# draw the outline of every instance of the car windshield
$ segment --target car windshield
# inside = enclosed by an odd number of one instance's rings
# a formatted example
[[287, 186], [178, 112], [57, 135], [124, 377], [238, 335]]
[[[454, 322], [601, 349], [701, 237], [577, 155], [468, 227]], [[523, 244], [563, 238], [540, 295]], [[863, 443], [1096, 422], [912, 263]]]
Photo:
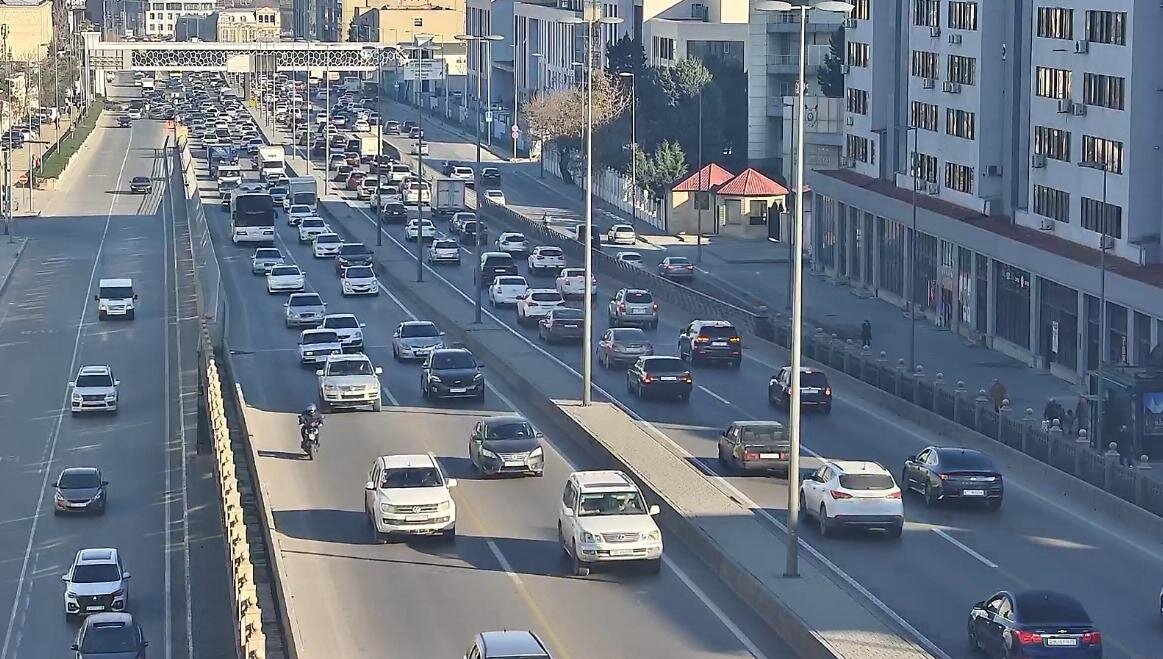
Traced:
[[443, 480], [439, 471], [433, 467], [407, 467], [386, 469], [383, 476], [381, 487], [385, 489], [393, 489], [439, 487], [443, 486]]
[[261, 259], [282, 258], [281, 253], [276, 249], [257, 249], [255, 256], [256, 259]]
[[583, 517], [588, 516], [619, 515], [634, 514], [645, 514], [647, 510], [639, 493], [635, 491], [624, 491], [620, 492], [584, 493], [581, 496], [578, 515]]
[[361, 256], [366, 255], [369, 253], [366, 247], [362, 244], [345, 244], [340, 249], [340, 256]]
[[306, 218], [301, 223], [301, 227], [306, 228], [322, 228], [326, 226], [324, 221], [322, 219], [310, 218]]
[[308, 294], [306, 295], [297, 295], [292, 297], [289, 302], [290, 306], [319, 306], [323, 303], [317, 294]]
[[455, 242], [443, 240], [439, 240], [434, 243], [433, 246], [434, 249], [449, 249], [458, 250], [459, 248]]
[[611, 336], [614, 341], [623, 342], [646, 342], [646, 336], [644, 332], [637, 328], [619, 328], [611, 330]]
[[75, 566], [72, 577], [72, 582], [77, 583], [101, 583], [117, 581], [121, 579], [119, 569], [116, 564], [108, 563], [101, 563], [97, 564], [84, 564]]
[[457, 351], [455, 352], [438, 353], [433, 356], [432, 361], [432, 369], [469, 369], [476, 368], [477, 364], [475, 359], [471, 353]]
[[681, 373], [686, 371], [685, 363], [680, 358], [654, 358], [646, 361], [645, 367], [647, 372], [652, 373]]
[[365, 279], [374, 277], [371, 268], [364, 266], [359, 267], [350, 267], [345, 269], [343, 273], [344, 277], [350, 279]]
[[113, 378], [108, 375], [82, 375], [77, 378], [76, 387], [80, 388], [103, 387], [113, 387]]
[[330, 362], [326, 374], [336, 376], [363, 375], [372, 375], [374, 372], [373, 368], [368, 360], [341, 360]]
[[558, 302], [562, 301], [561, 295], [555, 292], [538, 292], [530, 295], [530, 297], [533, 301], [540, 302]]
[[744, 444], [761, 444], [787, 441], [787, 434], [784, 428], [778, 426], [768, 425], [760, 426], [744, 426], [741, 430], [741, 438]]
[[560, 249], [556, 248], [544, 248], [539, 251], [539, 255], [545, 257], [560, 257], [563, 253]]
[[815, 387], [820, 388], [828, 386], [827, 378], [822, 372], [814, 371], [810, 371], [801, 373], [800, 379], [802, 387]]
[[272, 268], [271, 273], [272, 276], [293, 276], [301, 274], [298, 268], [294, 266], [282, 266], [278, 267]]
[[691, 264], [685, 257], [670, 257], [668, 261], [669, 265], [679, 266], [683, 266]]
[[886, 490], [894, 487], [894, 482], [891, 476], [887, 474], [846, 474], [839, 477], [840, 486], [845, 489], [857, 491]]
[[58, 486], [62, 489], [76, 489], [95, 488], [100, 486], [100, 474], [95, 471], [65, 471], [61, 476], [58, 482]]
[[306, 205], [299, 205], [298, 204], [290, 206], [290, 214], [301, 214], [310, 213], [311, 211], [310, 207]]
[[501, 256], [490, 256], [485, 259], [485, 266], [490, 268], [501, 267], [507, 267], [513, 264], [511, 257], [507, 256]]
[[123, 287], [115, 286], [113, 287], [100, 287], [99, 292], [100, 297], [106, 299], [125, 299], [130, 298], [134, 295], [131, 287]]
[[629, 303], [641, 304], [650, 303], [654, 300], [650, 293], [637, 291], [630, 291], [625, 294], [624, 300]]
[[270, 193], [273, 196], [285, 196], [287, 193], [287, 189], [281, 186], [278, 186], [271, 188]]
[[523, 277], [499, 277], [495, 280], [498, 285], [525, 286], [528, 284]]
[[317, 237], [316, 241], [320, 243], [336, 243], [341, 242], [340, 236], [333, 234], [325, 234]]
[[520, 234], [512, 234], [502, 238], [503, 241], [508, 242], [525, 242], [525, 237]]
[[623, 253], [619, 255], [620, 259], [624, 261], [642, 261], [641, 255], [634, 253]]
[[536, 433], [532, 426], [527, 421], [521, 420], [513, 420], [515, 421], [495, 422], [486, 423], [485, 439], [496, 440], [526, 439], [535, 437]]
[[401, 338], [411, 338], [432, 337], [439, 336], [439, 331], [435, 324], [429, 323], [418, 323], [414, 324], [406, 324], [401, 327]]
[[553, 318], [557, 320], [579, 320], [584, 318], [583, 314], [580, 310], [574, 309], [559, 309], [552, 312]]
[[727, 326], [707, 326], [700, 329], [699, 336], [715, 339], [727, 339], [738, 336], [737, 332], [733, 327]]
[[84, 634], [79, 648], [82, 653], [90, 653], [94, 655], [115, 653], [132, 652], [138, 649], [138, 635], [134, 627], [118, 623], [95, 623]]
[[143, 176], [139, 176], [137, 177], [133, 177], [132, 181], [135, 183], [145, 183], [150, 182], [148, 178]]
[[336, 332], [313, 332], [303, 335], [301, 342], [306, 345], [315, 344], [337, 343], [339, 340]]
[[1033, 625], [1075, 623], [1089, 623], [1090, 619], [1084, 608], [1074, 599], [1060, 594], [1040, 592], [1036, 593], [1019, 594], [1016, 599], [1021, 623]]
[[943, 467], [950, 470], [979, 471], [994, 471], [994, 466], [991, 459], [984, 454], [973, 452], [948, 451], [940, 453], [940, 462]]

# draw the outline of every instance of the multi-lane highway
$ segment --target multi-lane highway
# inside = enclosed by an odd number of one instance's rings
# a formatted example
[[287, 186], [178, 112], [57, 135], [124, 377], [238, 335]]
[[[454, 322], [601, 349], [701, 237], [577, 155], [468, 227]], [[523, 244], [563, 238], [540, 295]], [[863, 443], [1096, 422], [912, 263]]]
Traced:
[[[902, 542], [860, 537], [823, 538], [809, 529], [802, 536], [834, 565], [868, 591], [878, 605], [908, 623], [943, 655], [966, 656], [965, 616], [970, 606], [1000, 588], [1052, 588], [1074, 594], [1084, 603], [1103, 631], [1107, 657], [1154, 657], [1163, 639], [1158, 622], [1158, 592], [1163, 579], [1163, 563], [1157, 538], [1145, 529], [1130, 528], [1123, 520], [1109, 519], [1066, 501], [1034, 471], [1008, 474], [1007, 502], [999, 513], [956, 507], [928, 508], [912, 496], [905, 501], [908, 522]], [[623, 374], [596, 370], [595, 383], [658, 429], [662, 436], [698, 458], [704, 469], [716, 476], [714, 435], [734, 419], [784, 417], [766, 404], [766, 381], [783, 362], [776, 352], [754, 346], [740, 371], [711, 368], [697, 368], [695, 393], [689, 405], [638, 401], [624, 394]], [[930, 444], [947, 444], [943, 438], [856, 400], [840, 389], [832, 416], [805, 418], [804, 438], [808, 450], [827, 457], [875, 460], [898, 472], [904, 458]], [[758, 513], [782, 521], [787, 483], [779, 479], [725, 477], [728, 484], [754, 502]], [[476, 149], [455, 135], [428, 124], [431, 153], [424, 164], [447, 160], [472, 161]], [[327, 206], [358, 239], [374, 243], [376, 230], [370, 212], [343, 194], [345, 201]], [[553, 373], [537, 373], [534, 378], [576, 378], [581, 359], [577, 346], [537, 346], [566, 366]], [[678, 330], [691, 316], [677, 309], [664, 309], [662, 324], [654, 334], [657, 348], [673, 354]], [[511, 203], [534, 207], [539, 203], [540, 189], [526, 180], [506, 175], [504, 191]], [[471, 257], [460, 267], [442, 267], [432, 272], [471, 297], [472, 289]], [[400, 227], [387, 227], [382, 258], [405, 259], [414, 247], [404, 242]], [[494, 312], [531, 345], [536, 345], [536, 332], [517, 327], [513, 311]], [[609, 299], [617, 283], [599, 280], [599, 300]], [[388, 109], [390, 119], [413, 118]], [[490, 234], [516, 227], [492, 226]], [[408, 153], [407, 141], [398, 141], [401, 153]]]
[[[196, 388], [189, 262], [181, 244], [182, 226], [175, 223], [160, 155], [164, 139], [161, 122], [139, 122], [129, 129], [118, 129], [107, 112], [56, 190], [37, 200], [43, 216], [19, 222], [16, 229], [30, 241], [0, 301], [0, 478], [4, 495], [0, 507], [0, 658], [64, 657], [75, 635], [76, 625], [65, 620], [61, 578], [79, 548], [117, 547], [131, 576], [129, 609], [143, 626], [154, 657], [224, 657], [232, 642], [222, 573], [225, 567], [213, 490], [204, 486], [206, 467], [193, 457], [194, 398], [181, 395]], [[108, 511], [99, 516], [53, 516], [53, 483], [61, 469], [71, 466], [99, 466], [109, 482]], [[67, 384], [85, 364], [108, 364], [120, 382], [120, 411], [115, 415], [70, 415]], [[135, 320], [99, 321], [94, 296], [99, 278], [131, 277], [139, 297]], [[141, 175], [155, 178], [151, 194], [128, 194], [130, 178]]]
[[[629, 572], [578, 579], [570, 577], [555, 538], [554, 515], [567, 473], [585, 465], [576, 457], [548, 446], [546, 474], [540, 479], [477, 481], [466, 459], [467, 438], [475, 421], [485, 415], [522, 410], [522, 403], [500, 386], [491, 389], [484, 404], [429, 405], [419, 394], [419, 366], [393, 363], [389, 341], [397, 323], [413, 316], [389, 291], [375, 298], [342, 298], [332, 262], [312, 258], [308, 247], [297, 244], [294, 230], [279, 219], [277, 246], [305, 271], [309, 288], [322, 294], [330, 312], [352, 312], [365, 322], [366, 353], [383, 369], [385, 411], [328, 415], [317, 460], [307, 462], [299, 452], [295, 412], [319, 399], [312, 371], [297, 364], [297, 331], [283, 327], [282, 296], [267, 295], [263, 279], [250, 273], [250, 250], [231, 246], [225, 216], [215, 205], [209, 212], [230, 306], [229, 338], [234, 370], [250, 408], [246, 420], [258, 454], [257, 470], [268, 506], [272, 511], [294, 638], [300, 657], [460, 656], [477, 631], [506, 628], [536, 629], [560, 657], [607, 656], [790, 656], [782, 642], [677, 543], [667, 545], [668, 562], [660, 576]], [[458, 538], [454, 544], [422, 540], [386, 545], [375, 545], [363, 511], [362, 484], [372, 461], [381, 454], [432, 451], [450, 476], [458, 479]], [[218, 202], [209, 181], [204, 181], [207, 203]]]

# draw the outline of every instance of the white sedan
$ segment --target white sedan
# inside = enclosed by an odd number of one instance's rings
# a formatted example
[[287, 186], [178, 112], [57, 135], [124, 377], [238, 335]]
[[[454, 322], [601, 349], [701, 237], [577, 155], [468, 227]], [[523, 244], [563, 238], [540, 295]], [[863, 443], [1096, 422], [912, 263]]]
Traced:
[[298, 239], [300, 244], [312, 243], [317, 236], [327, 233], [331, 233], [331, 229], [322, 218], [312, 216], [303, 218], [300, 223], [298, 229]]
[[302, 331], [299, 342], [299, 359], [301, 364], [324, 363], [329, 355], [342, 353], [342, 342], [336, 331], [329, 329], [308, 329]]
[[498, 251], [513, 254], [513, 253], [522, 254], [528, 251], [529, 246], [528, 241], [523, 234], [516, 232], [503, 232], [498, 237], [495, 244]]
[[292, 204], [288, 211], [288, 224], [292, 226], [298, 226], [302, 219], [316, 215], [309, 205], [301, 204]]
[[272, 267], [266, 278], [266, 286], [269, 294], [280, 292], [302, 292], [305, 287], [305, 278], [299, 267], [295, 265], [277, 265]]
[[488, 294], [490, 306], [511, 305], [517, 304], [521, 296], [525, 295], [529, 288], [526, 279], [521, 276], [500, 276], [495, 278], [493, 284], [489, 285]]
[[436, 226], [428, 219], [422, 220], [422, 227], [417, 219], [414, 218], [409, 220], [405, 228], [405, 239], [412, 243], [422, 236], [424, 241], [436, 239]]
[[625, 265], [637, 268], [642, 268], [644, 264], [643, 256], [640, 253], [632, 251], [620, 251], [615, 256], [616, 260]]
[[499, 205], [506, 205], [506, 199], [504, 193], [499, 189], [489, 189], [484, 191], [483, 195], [485, 199], [494, 204]]
[[524, 296], [517, 301], [517, 322], [522, 325], [537, 321], [546, 316], [552, 309], [564, 306], [564, 298], [558, 291], [551, 289], [530, 289]]
[[[583, 296], [585, 292], [585, 270], [581, 268], [566, 268], [561, 271], [560, 275], [556, 280], [556, 290], [563, 296]], [[595, 291], [597, 286], [596, 279], [591, 275], [592, 287]]]
[[336, 256], [343, 242], [343, 238], [332, 232], [317, 235], [313, 242], [312, 250], [314, 258], [328, 258]]
[[634, 245], [637, 239], [636, 232], [632, 226], [624, 224], [615, 224], [607, 232], [607, 236], [606, 241], [611, 244], [620, 245]]

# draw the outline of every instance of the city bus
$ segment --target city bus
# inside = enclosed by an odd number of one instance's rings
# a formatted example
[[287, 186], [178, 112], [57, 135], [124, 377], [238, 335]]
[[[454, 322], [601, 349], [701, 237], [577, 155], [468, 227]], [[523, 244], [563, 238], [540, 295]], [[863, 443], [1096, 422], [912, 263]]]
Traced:
[[275, 234], [275, 213], [271, 194], [264, 192], [240, 191], [231, 198], [230, 207], [231, 234], [233, 243], [273, 243]]

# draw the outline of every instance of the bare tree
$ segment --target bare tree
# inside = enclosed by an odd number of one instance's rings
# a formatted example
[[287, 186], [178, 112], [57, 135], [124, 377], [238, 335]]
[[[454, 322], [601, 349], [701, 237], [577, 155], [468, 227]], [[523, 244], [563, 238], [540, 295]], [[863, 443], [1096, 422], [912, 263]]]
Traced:
[[[584, 87], [578, 86], [544, 92], [526, 102], [523, 111], [532, 134], [555, 147], [560, 155], [559, 165], [562, 178], [568, 181], [573, 179], [572, 166], [586, 129], [586, 91]], [[616, 77], [596, 69], [592, 74], [592, 114], [594, 130], [615, 120], [628, 109], [630, 98], [623, 86], [617, 84]]]

